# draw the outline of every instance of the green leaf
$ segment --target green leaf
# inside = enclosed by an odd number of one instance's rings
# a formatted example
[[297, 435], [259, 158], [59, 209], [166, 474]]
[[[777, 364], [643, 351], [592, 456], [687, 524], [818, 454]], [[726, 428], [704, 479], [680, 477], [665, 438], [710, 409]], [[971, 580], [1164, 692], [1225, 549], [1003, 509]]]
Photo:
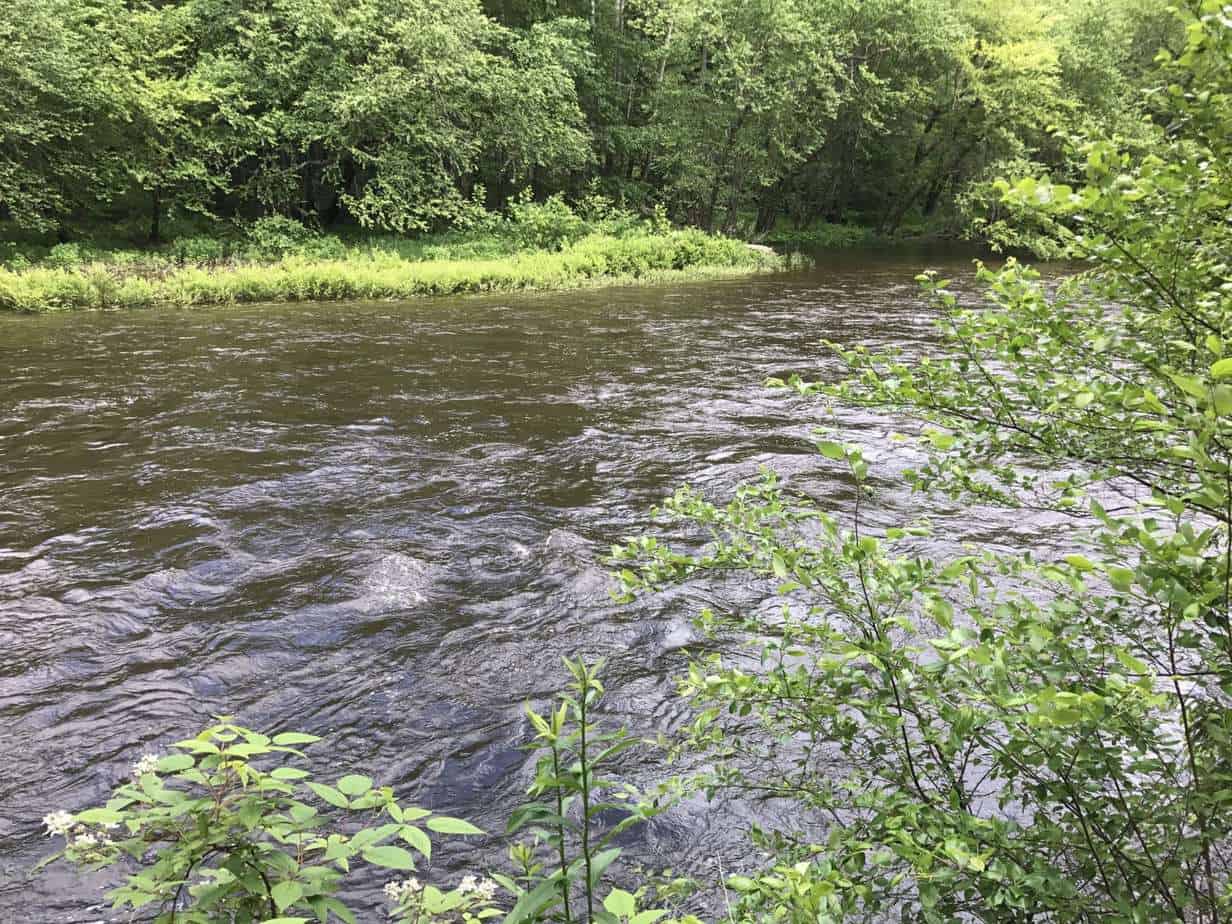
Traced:
[[1180, 389], [1195, 398], [1204, 398], [1206, 395], [1206, 389], [1202, 382], [1192, 377], [1169, 372], [1168, 376]]
[[364, 860], [375, 865], [398, 870], [415, 870], [414, 858], [406, 849], [393, 845], [382, 845], [365, 849], [361, 854]]
[[193, 767], [195, 763], [193, 757], [187, 754], [173, 754], [160, 758], [157, 763], [157, 769], [163, 773], [172, 773], [184, 770]]
[[605, 899], [603, 903], [604, 908], [612, 914], [621, 918], [631, 918], [636, 912], [636, 900], [632, 894], [622, 889], [614, 888]]
[[1212, 403], [1217, 413], [1221, 416], [1232, 416], [1232, 386], [1224, 384], [1218, 384], [1212, 390]]
[[519, 924], [540, 916], [545, 910], [554, 906], [560, 899], [559, 874], [542, 880], [534, 889], [522, 894], [502, 923], [503, 924]]
[[426, 826], [433, 831], [444, 834], [467, 835], [481, 835], [485, 833], [483, 830], [464, 820], [446, 816], [433, 816], [425, 822]]
[[337, 789], [348, 796], [360, 796], [369, 791], [373, 785], [372, 779], [366, 776], [358, 775], [347, 775], [337, 781]]
[[404, 825], [400, 833], [401, 838], [422, 854], [426, 858], [431, 858], [431, 841], [427, 834], [419, 828], [411, 825]]
[[1127, 568], [1116, 566], [1109, 566], [1106, 570], [1109, 581], [1116, 590], [1124, 592], [1131, 589], [1135, 580], [1135, 573], [1131, 570]]
[[337, 790], [327, 785], [309, 781], [306, 785], [324, 801], [339, 808], [349, 808], [349, 803], [347, 797]]
[[836, 460], [845, 458], [845, 452], [840, 444], [830, 441], [823, 441], [818, 444], [818, 448], [821, 454], [827, 458]]
[[603, 874], [610, 865], [621, 853], [621, 848], [610, 848], [595, 855], [591, 860], [590, 883], [592, 889], [597, 885]]
[[277, 907], [281, 911], [294, 904], [301, 899], [304, 893], [303, 887], [299, 882], [292, 880], [286, 880], [274, 885], [270, 893]]
[[1217, 361], [1210, 366], [1210, 375], [1214, 378], [1223, 378], [1232, 377], [1232, 358], [1224, 358]]
[[324, 907], [335, 915], [346, 924], [356, 924], [356, 919], [354, 913], [345, 905], [339, 900], [333, 897], [325, 897], [323, 900]]
[[105, 808], [92, 808], [83, 811], [74, 816], [76, 821], [88, 824], [115, 824], [123, 820], [124, 816], [118, 811]]
[[1095, 570], [1096, 566], [1089, 559], [1082, 555], [1078, 554], [1072, 554], [1064, 557], [1066, 562], [1077, 571], [1085, 573]]

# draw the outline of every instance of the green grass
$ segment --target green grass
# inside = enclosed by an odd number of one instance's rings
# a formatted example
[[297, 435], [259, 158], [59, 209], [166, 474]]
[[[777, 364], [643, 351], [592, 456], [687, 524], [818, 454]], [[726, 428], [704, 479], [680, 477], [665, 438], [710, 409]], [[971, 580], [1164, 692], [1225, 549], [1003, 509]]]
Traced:
[[[481, 241], [413, 248], [370, 242], [321, 256], [298, 254], [267, 262], [204, 261], [180, 266], [175, 260], [96, 259], [89, 263], [0, 269], [0, 311], [39, 312], [56, 310], [221, 305], [254, 302], [405, 299], [418, 296], [539, 289], [563, 289], [609, 284], [705, 278], [779, 268], [779, 258], [753, 250], [741, 242], [693, 231], [646, 232], [617, 237], [601, 234], [588, 235], [558, 251], [538, 250], [513, 251], [507, 242], [496, 242], [486, 249]], [[452, 258], [454, 253], [475, 253], [474, 257]]]

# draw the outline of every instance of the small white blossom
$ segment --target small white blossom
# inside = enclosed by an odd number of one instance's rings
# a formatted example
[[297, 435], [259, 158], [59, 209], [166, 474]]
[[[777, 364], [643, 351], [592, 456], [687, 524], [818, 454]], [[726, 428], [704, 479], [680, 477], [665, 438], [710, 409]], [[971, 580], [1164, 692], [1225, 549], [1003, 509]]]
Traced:
[[494, 897], [498, 888], [498, 884], [494, 881], [490, 879], [482, 879], [475, 888], [475, 894], [483, 901], [491, 901]]
[[154, 773], [157, 769], [159, 758], [157, 754], [145, 754], [135, 763], [131, 767], [132, 774], [134, 778], [139, 779], [144, 775], [148, 773]]
[[490, 901], [494, 896], [498, 887], [496, 883], [489, 879], [479, 880], [475, 875], [467, 875], [462, 878], [457, 887], [457, 893], [465, 895], [473, 895], [481, 901]]
[[412, 878], [399, 882], [395, 881], [385, 884], [384, 893], [390, 901], [396, 904], [402, 904], [423, 889], [421, 884], [417, 878]]
[[83, 833], [75, 836], [70, 843], [72, 847], [80, 849], [87, 849], [99, 845], [99, 839], [94, 833]]
[[43, 817], [43, 823], [47, 830], [47, 836], [66, 836], [73, 826], [73, 818], [71, 814], [65, 811], [56, 811]]

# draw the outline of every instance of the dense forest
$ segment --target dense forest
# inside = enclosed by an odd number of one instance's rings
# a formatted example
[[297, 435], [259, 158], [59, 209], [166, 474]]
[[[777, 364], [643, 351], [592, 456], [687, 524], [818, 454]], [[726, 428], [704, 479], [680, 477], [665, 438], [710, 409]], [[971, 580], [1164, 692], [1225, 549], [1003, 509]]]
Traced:
[[857, 224], [891, 233], [908, 228], [955, 229], [988, 210], [983, 182], [1000, 175], [1065, 169], [1061, 137], [1076, 132], [1116, 133], [1130, 143], [1141, 130], [1142, 89], [1159, 48], [1179, 45], [1177, 21], [1154, 0], [904, 0], [331, 0], [8, 0], [0, 21], [0, 229], [70, 239], [91, 227], [124, 228], [133, 239], [164, 239], [172, 222], [285, 216], [324, 228], [349, 225], [404, 234], [466, 229], [519, 196], [604, 197], [645, 215], [661, 205], [674, 222], [742, 236], [827, 222]]

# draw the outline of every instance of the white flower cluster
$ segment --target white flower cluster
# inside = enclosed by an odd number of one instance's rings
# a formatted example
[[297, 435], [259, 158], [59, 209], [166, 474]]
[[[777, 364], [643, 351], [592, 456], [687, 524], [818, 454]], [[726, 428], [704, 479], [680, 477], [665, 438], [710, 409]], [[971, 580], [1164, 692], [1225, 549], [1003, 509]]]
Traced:
[[[114, 845], [111, 837], [103, 831], [93, 832], [83, 825], [76, 824], [71, 814], [63, 810], [44, 815], [43, 822], [48, 836], [62, 836], [66, 838], [66, 847], [70, 849], [88, 851], [103, 849]], [[119, 827], [113, 824], [105, 827], [112, 828]]]
[[495, 895], [498, 887], [496, 882], [490, 879], [477, 880], [474, 875], [466, 875], [459, 883], [457, 890], [460, 894], [473, 894], [481, 901], [491, 901]]
[[98, 833], [82, 832], [74, 835], [69, 842], [69, 846], [75, 849], [89, 850], [87, 849], [110, 847], [112, 844], [111, 838], [105, 833]]
[[73, 815], [63, 810], [50, 813], [43, 818], [43, 823], [47, 830], [47, 836], [67, 836], [74, 824]]
[[405, 903], [410, 897], [421, 891], [422, 886], [418, 879], [412, 878], [402, 881], [391, 881], [384, 886], [384, 893], [389, 900], [398, 905]]
[[132, 776], [136, 779], [140, 779], [144, 774], [156, 772], [159, 759], [158, 755], [154, 754], [145, 754], [135, 763], [131, 767]]

